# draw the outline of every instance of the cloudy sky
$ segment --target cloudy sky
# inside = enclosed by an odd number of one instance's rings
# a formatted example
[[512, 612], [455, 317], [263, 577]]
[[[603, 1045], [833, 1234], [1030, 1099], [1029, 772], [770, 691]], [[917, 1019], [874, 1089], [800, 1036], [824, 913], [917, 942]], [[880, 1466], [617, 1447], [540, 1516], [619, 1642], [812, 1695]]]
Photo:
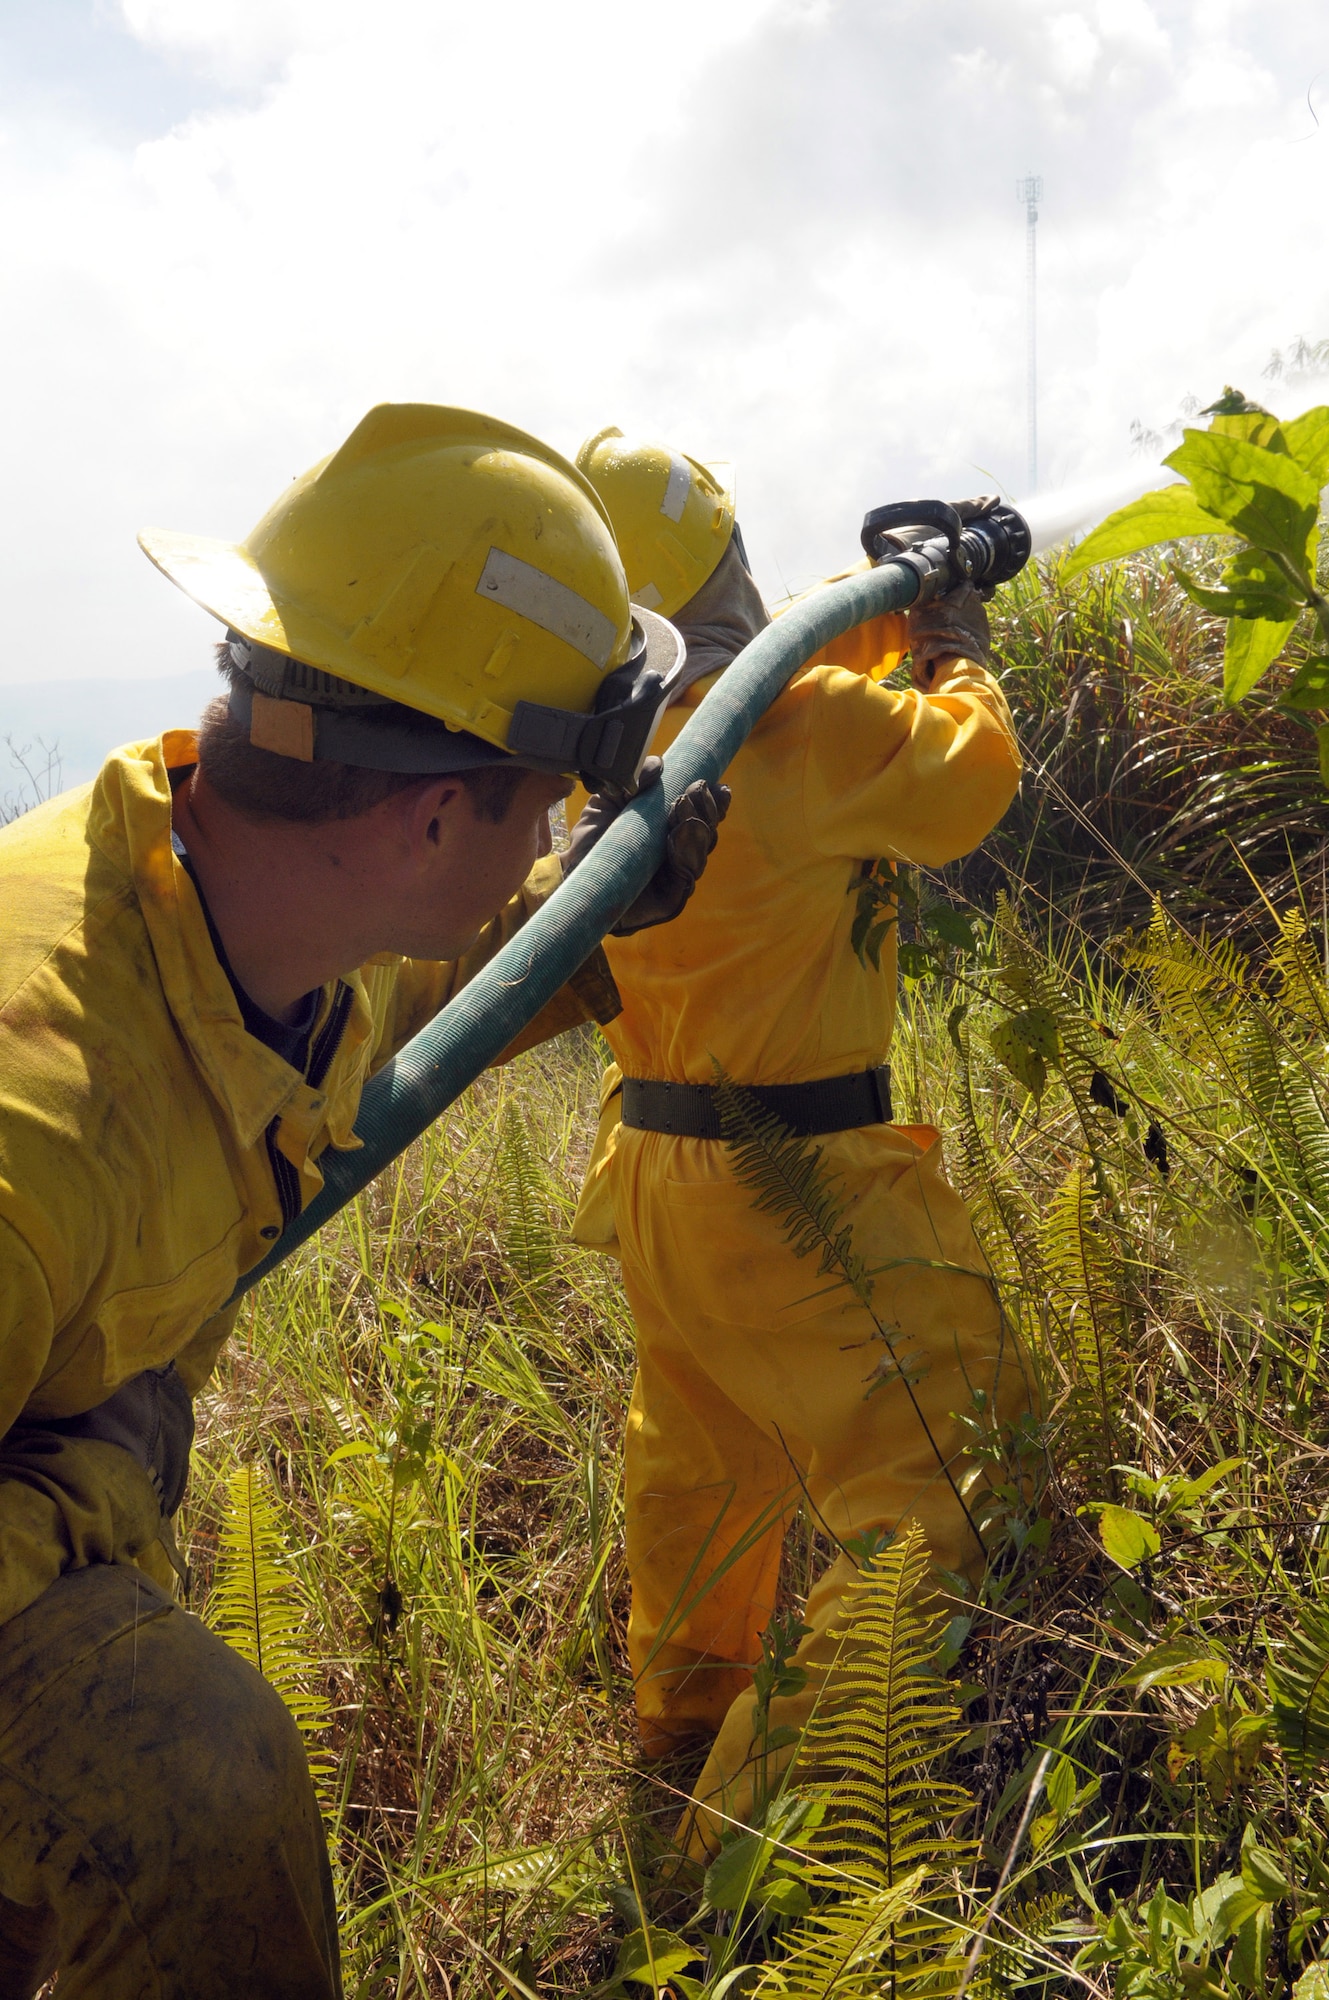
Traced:
[[1166, 424], [1188, 393], [1207, 401], [1227, 380], [1300, 406], [1312, 390], [1260, 382], [1271, 350], [1329, 335], [1329, 12], [1321, 0], [568, 0], [8, 0], [0, 12], [0, 361], [6, 401], [1, 681], [175, 674], [202, 664], [212, 626], [153, 573], [133, 542], [143, 522], [240, 537], [290, 477], [334, 445], [376, 400], [425, 399], [490, 409], [572, 451], [584, 433], [613, 421], [737, 463], [744, 533], [769, 593], [804, 584], [852, 553], [863, 508], [913, 491], [1025, 490], [1024, 227], [1015, 178], [1041, 173], [1041, 471], [1048, 487], [1109, 474], [1129, 461], [1131, 420]]

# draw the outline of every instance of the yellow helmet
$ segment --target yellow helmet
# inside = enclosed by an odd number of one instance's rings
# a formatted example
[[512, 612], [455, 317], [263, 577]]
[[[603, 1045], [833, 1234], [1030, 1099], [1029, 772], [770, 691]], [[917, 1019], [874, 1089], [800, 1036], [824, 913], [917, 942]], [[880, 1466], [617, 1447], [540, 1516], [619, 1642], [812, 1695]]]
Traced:
[[670, 618], [695, 595], [717, 567], [734, 532], [733, 487], [713, 468], [650, 440], [629, 439], [611, 426], [588, 438], [577, 454], [577, 464], [599, 496], [612, 523], [634, 604]]
[[[261, 746], [310, 760], [328, 757], [389, 769], [446, 770], [504, 752], [537, 769], [594, 774], [627, 787], [626, 758], [643, 720], [648, 622], [634, 615], [608, 517], [594, 490], [576, 468], [535, 438], [482, 414], [428, 405], [386, 404], [371, 410], [339, 450], [293, 482], [241, 544], [148, 528], [138, 538], [147, 555], [171, 580], [229, 627], [250, 737]], [[651, 667], [674, 665], [677, 638], [659, 619], [651, 622]], [[622, 722], [612, 756], [605, 725], [611, 713]], [[397, 751], [388, 703], [418, 714], [398, 718]]]

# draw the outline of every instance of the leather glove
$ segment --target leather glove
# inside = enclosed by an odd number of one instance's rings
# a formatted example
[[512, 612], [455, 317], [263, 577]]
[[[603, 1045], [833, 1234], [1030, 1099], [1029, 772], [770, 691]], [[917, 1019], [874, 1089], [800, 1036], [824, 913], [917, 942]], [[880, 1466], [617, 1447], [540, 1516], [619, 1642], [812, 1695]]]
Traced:
[[106, 1402], [87, 1412], [65, 1419], [42, 1419], [36, 1428], [68, 1437], [93, 1439], [118, 1445], [130, 1452], [149, 1475], [164, 1517], [169, 1519], [180, 1505], [186, 1485], [195, 1426], [192, 1400], [173, 1362], [164, 1367], [146, 1370], [125, 1382]]
[[907, 613], [913, 684], [925, 692], [934, 682], [937, 664], [942, 658], [966, 657], [986, 667], [990, 659], [990, 633], [986, 608], [976, 589], [966, 582], [951, 589], [947, 594]]
[[[649, 882], [616, 923], [610, 935], [624, 937], [672, 920], [684, 909], [718, 839], [718, 828], [729, 808], [731, 796], [728, 786], [697, 779], [672, 803], [666, 821], [665, 857]], [[564, 879], [576, 868], [622, 808], [621, 803], [597, 793], [591, 796], [577, 823], [561, 861]], [[661, 760], [651, 757], [643, 767], [639, 789], [645, 790], [660, 782]]]

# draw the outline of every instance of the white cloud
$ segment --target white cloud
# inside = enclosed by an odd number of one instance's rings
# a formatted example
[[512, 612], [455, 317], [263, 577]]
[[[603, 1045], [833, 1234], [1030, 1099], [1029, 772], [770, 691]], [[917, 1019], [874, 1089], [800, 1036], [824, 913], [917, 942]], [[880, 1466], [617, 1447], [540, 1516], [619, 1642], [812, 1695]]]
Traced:
[[1329, 332], [1329, 283], [1319, 254], [1329, 155], [1306, 110], [1306, 85], [1328, 62], [1318, 0], [1260, 7], [1201, 0], [949, 0], [694, 0], [469, 6], [438, 0], [122, 0], [126, 56], [173, 78], [169, 115], [135, 144], [86, 100], [78, 117], [36, 99], [0, 114], [0, 196], [6, 215], [6, 282], [0, 353], [10, 394], [3, 515], [6, 629], [0, 679], [175, 671], [195, 664], [211, 628], [152, 573], [132, 542], [143, 521], [240, 535], [292, 474], [337, 442], [373, 401], [408, 397], [476, 404], [544, 433], [566, 450], [604, 422], [647, 427], [737, 463], [744, 528], [769, 589], [805, 582], [852, 550], [864, 505], [925, 487], [950, 493], [1023, 478], [1023, 242], [1015, 176], [1045, 175], [1040, 241], [1044, 468], [1052, 481], [1083, 480], [1121, 464], [1131, 418], [1168, 419], [1182, 395], [1235, 379], [1254, 392], [1270, 348]]

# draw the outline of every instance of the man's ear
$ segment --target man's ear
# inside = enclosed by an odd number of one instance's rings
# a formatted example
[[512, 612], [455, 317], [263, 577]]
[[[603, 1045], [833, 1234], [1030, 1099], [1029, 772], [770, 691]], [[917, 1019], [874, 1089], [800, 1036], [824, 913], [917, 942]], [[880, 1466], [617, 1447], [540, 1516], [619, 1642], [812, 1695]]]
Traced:
[[437, 849], [443, 840], [445, 824], [464, 802], [464, 789], [454, 775], [425, 779], [419, 786], [397, 795], [395, 802], [399, 805], [402, 829], [412, 853], [422, 855]]

